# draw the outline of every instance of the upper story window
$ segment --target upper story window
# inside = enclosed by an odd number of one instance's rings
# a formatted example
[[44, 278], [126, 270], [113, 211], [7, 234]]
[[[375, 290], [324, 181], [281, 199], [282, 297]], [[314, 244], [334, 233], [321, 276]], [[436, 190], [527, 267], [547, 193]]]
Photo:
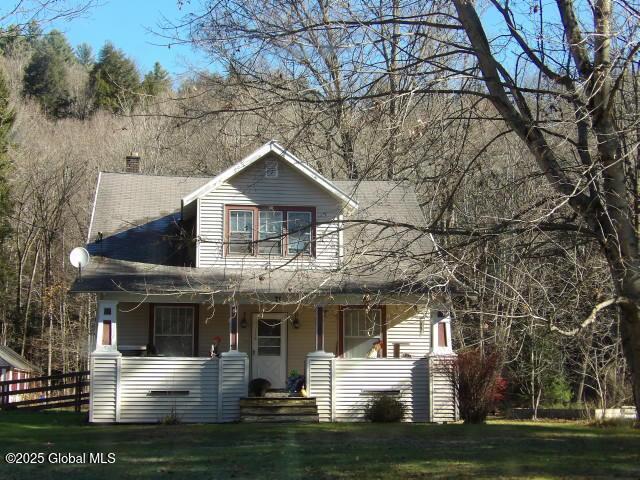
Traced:
[[259, 210], [259, 233], [258, 254], [263, 255], [274, 255], [278, 256], [282, 255], [283, 225], [283, 212], [276, 210]]
[[253, 249], [254, 235], [253, 214], [255, 213], [251, 210], [246, 210], [234, 209], [229, 211], [228, 244], [228, 252], [231, 254], [251, 254]]
[[225, 252], [229, 255], [278, 256], [313, 256], [315, 252], [314, 244], [315, 236], [314, 228], [315, 218], [315, 209], [311, 207], [279, 207], [229, 206], [227, 210], [227, 217], [226, 232], [227, 244]]
[[304, 254], [311, 255], [311, 243], [312, 237], [311, 233], [312, 217], [312, 213], [307, 211], [287, 211], [287, 218], [288, 240], [287, 244], [289, 255], [295, 255]]

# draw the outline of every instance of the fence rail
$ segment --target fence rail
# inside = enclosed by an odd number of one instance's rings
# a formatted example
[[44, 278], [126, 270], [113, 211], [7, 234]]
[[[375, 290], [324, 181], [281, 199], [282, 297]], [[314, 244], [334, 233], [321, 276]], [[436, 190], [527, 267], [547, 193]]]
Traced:
[[[74, 407], [75, 411], [79, 412], [82, 405], [89, 403], [89, 388], [90, 382], [88, 381], [89, 371], [80, 371], [61, 374], [56, 374], [48, 376], [41, 376], [0, 382], [0, 409], [5, 410], [13, 409], [40, 410], [65, 407]], [[18, 389], [12, 390], [11, 385], [18, 385]], [[22, 398], [26, 395], [30, 397], [37, 395], [37, 398]], [[26, 388], [19, 388], [25, 383]]]

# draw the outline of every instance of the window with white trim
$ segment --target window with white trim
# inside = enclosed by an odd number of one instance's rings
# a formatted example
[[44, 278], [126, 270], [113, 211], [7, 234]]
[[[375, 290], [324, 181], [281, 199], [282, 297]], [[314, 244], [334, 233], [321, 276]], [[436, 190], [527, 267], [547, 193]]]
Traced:
[[184, 357], [193, 356], [194, 350], [194, 308], [191, 306], [176, 306], [156, 305], [154, 314], [154, 343], [156, 350], [159, 355], [167, 356]]
[[343, 341], [344, 349], [343, 356], [346, 358], [367, 358], [368, 354], [375, 343], [382, 341], [382, 315], [380, 309], [369, 309], [362, 308], [358, 309], [347, 309], [343, 310]]

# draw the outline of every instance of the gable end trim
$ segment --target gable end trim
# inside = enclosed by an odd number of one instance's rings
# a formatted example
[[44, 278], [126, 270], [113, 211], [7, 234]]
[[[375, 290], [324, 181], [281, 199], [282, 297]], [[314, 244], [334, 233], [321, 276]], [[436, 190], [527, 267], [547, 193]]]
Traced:
[[248, 156], [228, 169], [224, 171], [198, 189], [186, 196], [182, 198], [182, 205], [185, 206], [214, 190], [220, 185], [235, 175], [262, 158], [269, 153], [274, 153], [305, 176], [342, 201], [351, 208], [358, 209], [358, 203], [351, 197], [336, 186], [329, 180], [299, 159], [289, 151], [276, 142], [272, 140], [258, 149]]

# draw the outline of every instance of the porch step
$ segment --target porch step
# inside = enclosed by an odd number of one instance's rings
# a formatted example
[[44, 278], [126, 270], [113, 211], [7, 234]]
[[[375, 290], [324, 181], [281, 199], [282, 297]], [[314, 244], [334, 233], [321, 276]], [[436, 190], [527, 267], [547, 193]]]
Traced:
[[319, 423], [319, 416], [317, 415], [241, 415], [241, 422], [248, 423]]
[[268, 398], [284, 398], [282, 397], [288, 398], [290, 394], [287, 390], [281, 389], [270, 389], [265, 393], [265, 397]]
[[250, 397], [240, 399], [240, 422], [276, 422], [317, 423], [319, 419], [316, 402], [316, 398], [294, 397]]
[[240, 406], [243, 407], [287, 407], [316, 406], [316, 399], [312, 397], [282, 397], [278, 398], [260, 397], [248, 397], [240, 399]]

